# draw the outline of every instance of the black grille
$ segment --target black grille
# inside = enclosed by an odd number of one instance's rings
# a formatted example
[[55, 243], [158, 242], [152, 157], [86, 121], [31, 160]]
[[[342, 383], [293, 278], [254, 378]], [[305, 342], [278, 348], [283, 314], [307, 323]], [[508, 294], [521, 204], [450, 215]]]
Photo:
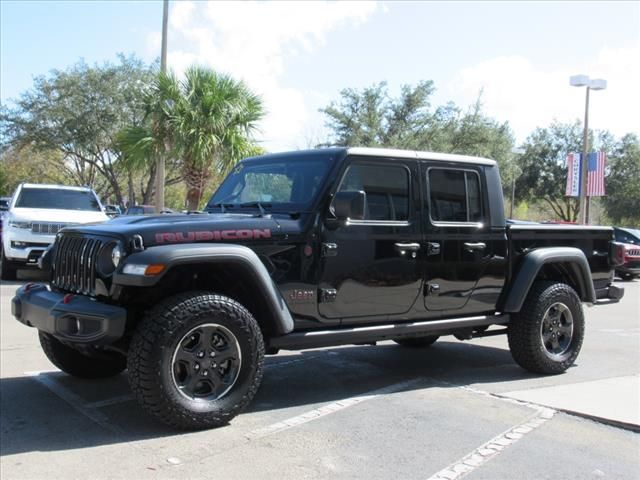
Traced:
[[52, 283], [57, 287], [67, 291], [89, 295], [95, 294], [96, 271], [96, 264], [100, 250], [105, 242], [99, 239], [69, 235], [63, 235], [56, 243], [56, 250]]
[[626, 254], [630, 256], [640, 256], [640, 249], [631, 249], [627, 250]]

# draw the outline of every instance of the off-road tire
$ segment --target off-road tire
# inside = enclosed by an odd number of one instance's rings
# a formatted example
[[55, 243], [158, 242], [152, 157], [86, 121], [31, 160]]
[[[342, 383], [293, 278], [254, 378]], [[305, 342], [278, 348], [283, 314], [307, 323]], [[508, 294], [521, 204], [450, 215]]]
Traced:
[[41, 346], [45, 354], [52, 363], [62, 371], [70, 375], [81, 378], [90, 379], [107, 378], [120, 374], [126, 367], [126, 360], [125, 356], [112, 352], [96, 352], [96, 356], [89, 356], [71, 347], [64, 344], [51, 335], [45, 332], [39, 331], [39, 338]]
[[[521, 367], [534, 373], [549, 374], [557, 374], [562, 373], [572, 365], [578, 356], [584, 339], [585, 323], [581, 301], [573, 288], [566, 284], [549, 281], [539, 281], [533, 285], [519, 313], [512, 315], [508, 328], [508, 343], [513, 358]], [[562, 339], [566, 343], [566, 347], [555, 354], [549, 350], [551, 345], [543, 340], [543, 323], [547, 324], [554, 316], [554, 310], [564, 310], [561, 316], [565, 320], [570, 314], [572, 326], [570, 334], [562, 333]], [[561, 334], [557, 333], [559, 343]]]
[[1, 253], [0, 254], [0, 279], [6, 281], [15, 281], [17, 278], [17, 268], [6, 258], [4, 253], [4, 249], [0, 246]]
[[439, 336], [431, 335], [432, 336], [412, 337], [394, 339], [393, 341], [398, 344], [404, 347], [417, 348], [423, 348], [428, 347], [434, 344], [439, 338]]
[[[250, 312], [235, 300], [208, 292], [187, 292], [166, 299], [148, 311], [134, 333], [128, 354], [128, 373], [130, 386], [137, 400], [146, 411], [162, 422], [178, 429], [194, 430], [218, 427], [226, 424], [246, 407], [251, 402], [261, 383], [265, 350], [263, 338], [259, 325]], [[232, 335], [242, 357], [232, 387], [220, 397], [213, 399], [188, 398], [176, 383], [175, 370], [175, 356], [189, 333], [200, 328], [210, 328], [215, 325]]]

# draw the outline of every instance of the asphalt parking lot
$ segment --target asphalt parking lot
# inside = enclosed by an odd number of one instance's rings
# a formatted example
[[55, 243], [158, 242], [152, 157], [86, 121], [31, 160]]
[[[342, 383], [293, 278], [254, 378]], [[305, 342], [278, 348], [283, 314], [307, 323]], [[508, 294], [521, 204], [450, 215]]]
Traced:
[[587, 335], [577, 364], [563, 375], [548, 377], [529, 374], [513, 363], [503, 336], [461, 342], [447, 336], [425, 350], [405, 349], [387, 341], [376, 346], [353, 346], [277, 354], [268, 358], [263, 384], [251, 407], [224, 428], [194, 433], [176, 432], [152, 421], [137, 405], [128, 391], [126, 374], [104, 381], [81, 381], [58, 372], [40, 351], [36, 331], [18, 324], [10, 314], [10, 300], [20, 281], [1, 284], [0, 329], [0, 477], [8, 479], [33, 478], [215, 478], [236, 479], [269, 478], [288, 479], [317, 478], [498, 479], [541, 479], [640, 478], [640, 281], [625, 282], [626, 294], [621, 303], [587, 308]]

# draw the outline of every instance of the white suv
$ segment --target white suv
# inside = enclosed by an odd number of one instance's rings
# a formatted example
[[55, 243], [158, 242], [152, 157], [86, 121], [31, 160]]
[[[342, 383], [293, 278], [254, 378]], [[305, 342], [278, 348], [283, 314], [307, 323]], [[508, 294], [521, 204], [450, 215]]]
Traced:
[[37, 264], [38, 258], [54, 241], [59, 230], [67, 226], [101, 222], [109, 219], [94, 191], [86, 187], [74, 187], [25, 183], [18, 186], [13, 196], [8, 210], [3, 219], [1, 266], [1, 280], [15, 280], [17, 268]]

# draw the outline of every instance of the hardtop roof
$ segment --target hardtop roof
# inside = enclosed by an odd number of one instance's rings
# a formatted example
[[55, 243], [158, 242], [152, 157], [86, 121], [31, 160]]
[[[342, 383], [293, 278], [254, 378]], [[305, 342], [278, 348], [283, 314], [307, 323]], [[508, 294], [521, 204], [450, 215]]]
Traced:
[[283, 158], [304, 155], [309, 155], [314, 156], [324, 154], [338, 154], [379, 157], [428, 160], [448, 162], [456, 162], [470, 164], [476, 164], [492, 166], [496, 166], [496, 161], [487, 158], [463, 155], [433, 152], [409, 150], [382, 148], [360, 147], [327, 147], [322, 148], [274, 153], [253, 157], [245, 160], [256, 160], [262, 158]]

